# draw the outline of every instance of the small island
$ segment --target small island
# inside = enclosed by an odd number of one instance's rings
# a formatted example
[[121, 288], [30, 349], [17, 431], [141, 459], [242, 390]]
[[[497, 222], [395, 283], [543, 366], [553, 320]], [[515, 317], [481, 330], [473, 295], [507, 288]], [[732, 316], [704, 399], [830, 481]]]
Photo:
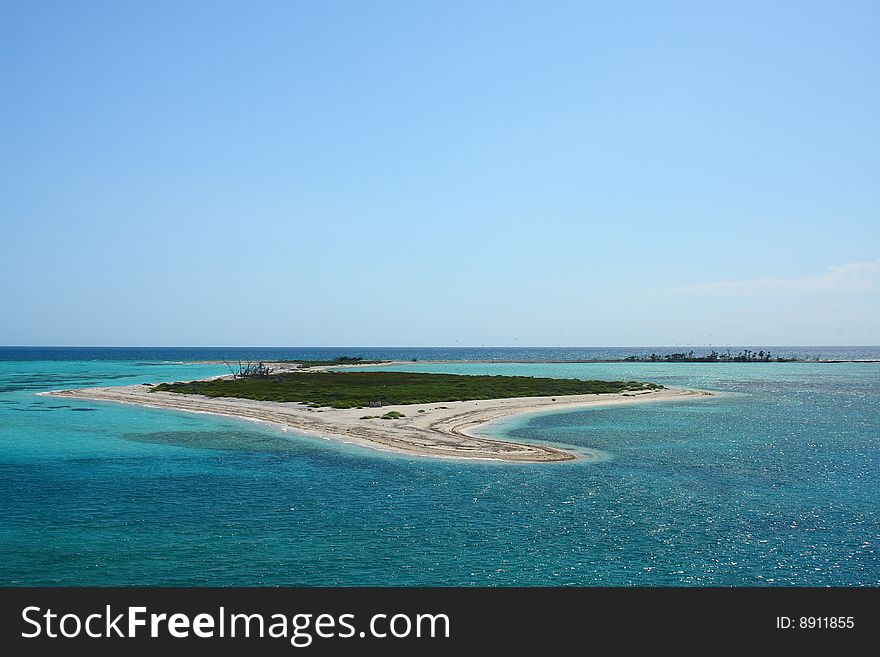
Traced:
[[261, 363], [255, 374], [183, 383], [165, 383], [155, 386], [151, 391], [281, 402], [298, 402], [314, 408], [325, 407], [340, 409], [462, 401], [530, 397], [609, 394], [657, 390], [663, 387], [658, 384], [634, 381], [611, 381], [545, 378], [522, 376], [440, 374], [406, 372], [346, 371], [292, 372], [273, 374], [271, 369]]
[[441, 374], [347, 369], [348, 362], [331, 365], [321, 364], [320, 369], [304, 368], [298, 363], [247, 363], [229, 375], [194, 381], [66, 390], [47, 393], [55, 396], [117, 402], [184, 411], [223, 415], [271, 423], [303, 433], [411, 455], [525, 462], [569, 461], [577, 457], [570, 451], [544, 445], [513, 442], [470, 432], [473, 428], [499, 418], [524, 413], [702, 397], [712, 393], [663, 386], [642, 381], [609, 381], [512, 376]]
[[878, 359], [832, 359], [816, 357], [788, 357], [774, 356], [770, 351], [743, 349], [736, 353], [732, 353], [729, 349], [725, 352], [713, 351], [697, 355], [694, 351], [682, 352], [674, 352], [662, 354], [655, 353], [626, 356], [621, 362], [677, 363], [815, 363], [828, 364], [851, 363], [879, 363]]
[[733, 355], [730, 350], [723, 352], [718, 352], [714, 350], [706, 354], [698, 355], [694, 351], [684, 352], [677, 352], [662, 354], [653, 353], [649, 355], [629, 355], [623, 360], [627, 362], [669, 362], [680, 363], [685, 362], [708, 363], [723, 362], [738, 363], [747, 362], [751, 363], [758, 362], [794, 362], [798, 359], [773, 357], [771, 352], [760, 350], [756, 352], [749, 349], [745, 349]]
[[380, 360], [367, 360], [360, 356], [348, 356], [344, 355], [333, 359], [315, 360], [310, 360], [298, 359], [277, 361], [280, 363], [289, 364], [293, 364], [301, 368], [320, 368], [344, 366], [344, 365], [351, 366], [374, 365], [386, 364], [390, 361]]

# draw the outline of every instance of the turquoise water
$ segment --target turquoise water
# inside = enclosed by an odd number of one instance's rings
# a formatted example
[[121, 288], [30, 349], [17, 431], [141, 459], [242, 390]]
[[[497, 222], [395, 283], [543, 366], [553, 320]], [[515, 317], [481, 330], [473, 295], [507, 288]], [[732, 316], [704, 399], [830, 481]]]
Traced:
[[246, 421], [34, 395], [46, 389], [186, 379], [221, 373], [224, 367], [143, 360], [73, 360], [68, 352], [64, 360], [0, 359], [0, 584], [11, 585], [768, 585], [880, 585], [880, 364], [504, 364], [406, 365], [412, 370], [640, 379], [725, 392], [713, 399], [525, 416], [490, 425], [488, 432], [601, 452], [601, 461], [526, 465], [403, 457], [287, 433]]

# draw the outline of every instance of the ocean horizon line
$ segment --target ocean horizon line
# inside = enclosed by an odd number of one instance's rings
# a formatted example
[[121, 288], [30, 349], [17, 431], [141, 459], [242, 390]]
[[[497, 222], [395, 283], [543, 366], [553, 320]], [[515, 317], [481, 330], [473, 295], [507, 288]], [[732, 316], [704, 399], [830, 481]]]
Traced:
[[141, 345], [132, 344], [124, 345], [58, 345], [20, 344], [0, 345], [0, 349], [203, 349], [363, 349], [584, 349], [629, 349], [662, 348], [671, 349], [694, 348], [738, 348], [755, 346], [774, 348], [880, 348], [880, 344], [773, 344], [752, 342], [750, 343], [688, 344], [670, 345], [666, 344], [618, 345], [432, 345], [377, 345], [361, 344], [339, 345], [225, 345], [219, 344]]

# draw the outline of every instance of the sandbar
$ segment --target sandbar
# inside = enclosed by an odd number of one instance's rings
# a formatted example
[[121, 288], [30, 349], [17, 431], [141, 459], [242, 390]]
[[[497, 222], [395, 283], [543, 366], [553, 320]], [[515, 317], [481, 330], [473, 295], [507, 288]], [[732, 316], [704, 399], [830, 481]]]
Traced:
[[[404, 454], [437, 457], [527, 462], [569, 461], [578, 458], [573, 452], [553, 447], [492, 438], [474, 433], [477, 427], [503, 417], [527, 413], [703, 398], [713, 395], [707, 391], [670, 387], [656, 390], [607, 394], [568, 395], [553, 397], [529, 397], [384, 406], [380, 409], [315, 409], [296, 402], [277, 402], [152, 391], [150, 385], [137, 385], [72, 389], [44, 393], [52, 396], [113, 402], [227, 416], [276, 424], [300, 433]], [[405, 415], [400, 420], [362, 419], [366, 415], [377, 415], [393, 410]]]

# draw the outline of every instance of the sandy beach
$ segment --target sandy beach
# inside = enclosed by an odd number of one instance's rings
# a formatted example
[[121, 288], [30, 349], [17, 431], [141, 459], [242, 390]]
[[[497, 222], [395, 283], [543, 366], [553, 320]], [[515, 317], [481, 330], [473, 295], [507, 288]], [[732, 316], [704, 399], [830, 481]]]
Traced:
[[[550, 447], [492, 439], [473, 433], [477, 427], [503, 417], [526, 413], [627, 404], [649, 403], [711, 396], [710, 392], [679, 388], [666, 388], [653, 391], [544, 397], [529, 397], [384, 406], [380, 409], [314, 409], [299, 403], [285, 403], [152, 391], [150, 385], [133, 385], [62, 390], [45, 393], [51, 396], [115, 402], [182, 411], [215, 414], [271, 423], [299, 432], [327, 439], [335, 439], [379, 449], [415, 455], [454, 458], [487, 459], [520, 462], [544, 462], [573, 460], [575, 453]], [[391, 411], [401, 412], [405, 416], [397, 420], [363, 419], [364, 415], [379, 415]]]

